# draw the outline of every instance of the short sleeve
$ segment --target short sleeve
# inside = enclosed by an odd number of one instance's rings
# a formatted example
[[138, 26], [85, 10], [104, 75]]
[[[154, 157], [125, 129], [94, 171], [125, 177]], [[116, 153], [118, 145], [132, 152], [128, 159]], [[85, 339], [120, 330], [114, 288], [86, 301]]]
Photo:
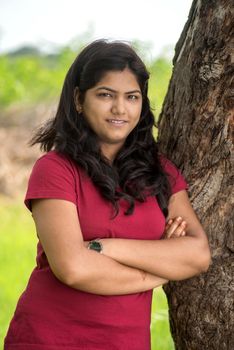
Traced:
[[59, 154], [54, 151], [50, 151], [37, 160], [33, 168], [29, 179], [28, 186], [24, 202], [28, 209], [31, 210], [31, 200], [34, 199], [44, 198], [57, 199], [62, 199], [70, 201], [76, 204], [75, 176], [73, 167], [70, 161], [66, 156]]
[[175, 164], [164, 157], [160, 157], [160, 159], [162, 166], [168, 177], [169, 182], [171, 186], [172, 194], [173, 194], [182, 190], [188, 190], [189, 187], [187, 182], [184, 177], [181, 173], [179, 169], [175, 166]]

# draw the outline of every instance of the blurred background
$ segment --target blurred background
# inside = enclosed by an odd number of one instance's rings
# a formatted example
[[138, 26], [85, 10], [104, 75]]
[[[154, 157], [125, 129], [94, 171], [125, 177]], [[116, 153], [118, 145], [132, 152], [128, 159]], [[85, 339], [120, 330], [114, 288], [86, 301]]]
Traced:
[[[28, 143], [34, 129], [46, 120], [54, 116], [65, 74], [80, 50], [92, 40], [102, 38], [123, 40], [131, 42], [145, 62], [150, 73], [149, 95], [155, 118], [159, 115], [166, 92], [172, 71], [172, 61], [175, 45], [178, 40], [188, 16], [192, 0], [147, 0], [143, 2], [120, 0], [113, 2], [105, 0], [93, 1], [63, 0], [0, 0], [0, 171], [0, 348], [3, 348], [3, 340], [20, 294], [24, 290], [31, 272], [35, 265], [35, 259], [37, 239], [31, 215], [24, 206], [23, 201], [29, 175], [34, 162], [41, 153], [37, 147], [29, 148]], [[172, 350], [173, 346], [169, 330], [166, 299], [163, 292], [160, 288], [154, 294], [152, 314], [152, 350]]]

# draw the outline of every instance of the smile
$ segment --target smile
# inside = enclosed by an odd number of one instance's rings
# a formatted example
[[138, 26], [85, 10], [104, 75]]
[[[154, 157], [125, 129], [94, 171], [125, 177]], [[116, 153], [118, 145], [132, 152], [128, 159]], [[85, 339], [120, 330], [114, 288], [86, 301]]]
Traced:
[[110, 119], [107, 120], [109, 123], [116, 124], [120, 125], [126, 123], [126, 121], [122, 120]]

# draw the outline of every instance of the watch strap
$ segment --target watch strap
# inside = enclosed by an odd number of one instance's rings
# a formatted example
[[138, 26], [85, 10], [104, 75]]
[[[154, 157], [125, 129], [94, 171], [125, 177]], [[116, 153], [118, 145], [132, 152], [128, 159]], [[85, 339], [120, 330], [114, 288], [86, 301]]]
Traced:
[[88, 245], [88, 249], [93, 250], [97, 252], [102, 253], [103, 250], [103, 246], [100, 240], [101, 239], [95, 239], [91, 241], [90, 241]]

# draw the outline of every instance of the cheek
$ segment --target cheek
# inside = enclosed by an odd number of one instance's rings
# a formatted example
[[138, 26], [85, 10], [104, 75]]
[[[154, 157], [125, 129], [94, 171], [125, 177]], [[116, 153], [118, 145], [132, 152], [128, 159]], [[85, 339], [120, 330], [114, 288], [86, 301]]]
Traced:
[[134, 116], [135, 114], [135, 121], [138, 123], [140, 119], [141, 115], [141, 110], [143, 109], [139, 108], [136, 108], [135, 112]]
[[93, 102], [86, 107], [86, 112], [91, 116], [95, 116], [96, 118], [100, 118], [106, 115], [104, 114], [109, 111], [109, 107], [107, 103], [103, 104], [104, 103], [99, 103], [99, 101], [96, 101], [96, 103], [93, 103]]
[[137, 104], [139, 105], [135, 106], [135, 113], [138, 117], [139, 119], [141, 114], [142, 108], [142, 104]]
[[96, 120], [97, 116], [97, 109], [94, 104], [87, 104], [83, 106], [83, 111], [84, 115], [88, 121], [89, 120], [91, 122]]

